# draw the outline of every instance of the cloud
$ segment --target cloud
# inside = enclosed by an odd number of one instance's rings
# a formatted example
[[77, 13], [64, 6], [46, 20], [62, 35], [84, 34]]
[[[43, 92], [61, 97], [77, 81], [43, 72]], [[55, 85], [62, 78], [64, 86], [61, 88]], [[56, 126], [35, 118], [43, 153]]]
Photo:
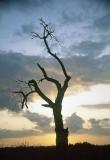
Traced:
[[22, 36], [25, 34], [26, 35], [30, 35], [37, 27], [36, 28], [34, 24], [23, 24], [21, 27], [21, 29], [16, 31], [15, 34], [16, 35], [21, 37]]
[[[23, 79], [29, 79], [27, 78], [32, 77], [33, 74], [31, 70], [32, 64], [31, 67], [29, 64], [28, 57], [26, 61], [25, 57], [20, 54], [15, 54], [11, 53], [13, 54], [0, 54], [0, 86], [0, 91], [1, 89], [0, 96], [0, 108], [8, 108], [14, 111], [18, 111], [19, 109], [18, 103], [16, 103], [16, 96], [15, 99], [12, 95], [12, 91], [17, 90], [17, 85], [16, 80]], [[26, 64], [27, 62], [28, 64], [28, 65]], [[30, 66], [30, 69], [28, 67]]]
[[[48, 63], [49, 65], [48, 59], [44, 59], [40, 57], [30, 56], [25, 56], [19, 53], [15, 53], [11, 52], [7, 54], [8, 53], [2, 53], [2, 51], [1, 50], [0, 59], [0, 92], [0, 109], [8, 108], [9, 109], [15, 111], [19, 111], [20, 109], [19, 102], [20, 104], [21, 99], [20, 97], [16, 95], [16, 96], [11, 93], [14, 91], [20, 90], [21, 86], [24, 88], [26, 85], [21, 83], [21, 85], [15, 81], [19, 80], [22, 80], [27, 81], [31, 79], [35, 79], [40, 80], [38, 79], [42, 78], [42, 74], [38, 67], [37, 67], [36, 63], [41, 63], [46, 68]], [[50, 94], [51, 90], [47, 90], [47, 87], [54, 88], [54, 86], [50, 83], [45, 86], [45, 84], [39, 84], [43, 91], [44, 92], [48, 95]], [[25, 87], [25, 91], [27, 92], [27, 90]], [[46, 63], [47, 61], [47, 64]]]
[[75, 113], [74, 112], [71, 116], [66, 119], [66, 124], [70, 130], [70, 132], [75, 133], [80, 132], [81, 129], [82, 131], [83, 127], [84, 120]]
[[91, 124], [91, 129], [88, 130], [88, 133], [93, 135], [97, 135], [102, 136], [100, 135], [106, 136], [110, 136], [110, 119], [107, 118], [105, 119], [98, 120], [94, 119], [90, 119], [89, 121]]
[[33, 31], [35, 30], [35, 26], [31, 24], [27, 25], [22, 25], [22, 33], [28, 34], [28, 35]]
[[110, 13], [108, 13], [103, 16], [95, 20], [93, 24], [93, 27], [99, 29], [101, 31], [107, 33], [105, 32], [109, 32], [110, 24]]
[[110, 103], [106, 103], [102, 104], [98, 104], [90, 105], [92, 104], [88, 105], [82, 105], [81, 107], [92, 109], [110, 109]]
[[73, 56], [64, 61], [67, 67], [68, 68], [69, 68], [70, 73], [72, 73], [73, 80], [72, 78], [73, 81], [74, 79], [74, 85], [75, 83], [80, 84], [87, 86], [103, 83], [108, 83], [110, 82], [109, 69], [110, 65], [109, 64], [109, 60], [110, 56], [109, 55], [98, 59], [97, 57], [97, 59], [93, 58], [92, 57], [88, 55], [89, 56], [82, 56], [78, 55], [80, 56]]
[[101, 54], [108, 45], [109, 47], [110, 39], [109, 27], [110, 23], [110, 5], [108, 5], [109, 10], [107, 7], [106, 7], [109, 1], [99, 0], [95, 0], [91, 1], [85, 0], [83, 2], [79, 0], [77, 3], [72, 3], [74, 8], [74, 13], [73, 11], [71, 8], [71, 6], [68, 10], [64, 10], [62, 13], [62, 21], [66, 23], [63, 24], [64, 29], [64, 33], [62, 30], [63, 44], [65, 41], [65, 47], [69, 42], [69, 46], [66, 50], [67, 54], [65, 55], [76, 54], [85, 55], [89, 54], [93, 57], [94, 56], [95, 57]]
[[52, 118], [46, 117], [48, 116], [41, 115], [37, 113], [33, 113], [26, 111], [28, 112], [26, 112], [22, 115], [32, 122], [34, 122], [36, 124], [36, 128], [38, 129], [45, 134], [45, 133], [49, 133], [53, 131], [53, 127], [49, 124], [52, 122]]
[[16, 0], [0, 0], [0, 6], [4, 8], [13, 7], [15, 7], [20, 8], [18, 7], [26, 9], [28, 7], [29, 10], [29, 7], [40, 7], [38, 6], [42, 5], [46, 3], [49, 3], [53, 0], [30, 0], [32, 1], [28, 0], [18, 0], [20, 1]]
[[[14, 111], [18, 111], [20, 110], [18, 101], [15, 99], [20, 97], [16, 96], [18, 97], [13, 97], [11, 93], [12, 91], [19, 90], [20, 86], [16, 82], [16, 80], [22, 80], [27, 81], [31, 79], [35, 79], [38, 80], [43, 77], [41, 72], [36, 65], [37, 61], [38, 62], [47, 70], [48, 74], [54, 78], [57, 78], [61, 83], [64, 79], [64, 77], [62, 73], [61, 69], [59, 65], [54, 59], [46, 57], [44, 58], [36, 56], [29, 56], [23, 55], [19, 53], [6, 53], [1, 51], [0, 58], [0, 92], [0, 108], [2, 109], [7, 108]], [[66, 67], [68, 72], [72, 75], [72, 78], [69, 84], [69, 87], [72, 94], [72, 88], [75, 88], [75, 86], [79, 85], [86, 89], [92, 85], [94, 85], [102, 83], [110, 83], [110, 73], [109, 75], [110, 66], [109, 62], [110, 60], [110, 56], [104, 56], [100, 58], [95, 59], [88, 55], [86, 56], [82, 56], [78, 55], [80, 56], [72, 56], [68, 58], [63, 58], [62, 60], [64, 63]], [[39, 84], [44, 93], [51, 98], [51, 96], [56, 94], [55, 86], [50, 83], [45, 83], [45, 82]], [[77, 92], [77, 88], [76, 87], [75, 92]], [[46, 88], [50, 88], [49, 90]], [[22, 87], [24, 87], [23, 84]], [[55, 71], [60, 71], [58, 72]]]
[[77, 54], [81, 55], [79, 54], [84, 55], [89, 55], [91, 57], [96, 57], [102, 53], [102, 52], [108, 44], [110, 42], [108, 41], [109, 42], [105, 41], [106, 42], [102, 41], [97, 42], [88, 40], [89, 41], [83, 41], [81, 42], [77, 45], [72, 45], [70, 48], [71, 51], [74, 51], [72, 52]]
[[41, 114], [36, 113], [32, 113], [28, 111], [23, 112], [19, 113], [14, 113], [10, 111], [6, 110], [2, 111], [1, 111], [0, 115], [1, 119], [0, 124], [0, 138], [12, 138], [19, 137], [34, 136], [43, 135], [47, 133], [53, 133], [54, 131], [54, 129], [52, 125], [51, 127], [52, 118], [45, 116]]
[[95, 1], [103, 5], [108, 8], [110, 3], [110, 0], [97, 0]]
[[[86, 121], [79, 116], [75, 113], [73, 113], [73, 114], [65, 119], [65, 125], [68, 127], [71, 134], [86, 134], [98, 136], [109, 136], [110, 134], [110, 119], [108, 118], [100, 119], [96, 119], [94, 118], [86, 120]], [[54, 131], [54, 127], [50, 125], [52, 121], [52, 118], [47, 117], [43, 115], [41, 115], [37, 113], [33, 113], [26, 111], [28, 112], [22, 113], [22, 116], [26, 118], [33, 123], [34, 123], [34, 128], [30, 129], [15, 130], [7, 129], [0, 129], [0, 138], [16, 138], [30, 136], [34, 136], [45, 135], [47, 133], [53, 133]], [[89, 124], [89, 127], [85, 127], [84, 123]]]
[[66, 121], [66, 125], [69, 127], [70, 131], [70, 133], [85, 134], [95, 135], [100, 136], [109, 136], [110, 134], [110, 119], [106, 118], [102, 119], [89, 119], [87, 122], [89, 124], [89, 128], [85, 128], [84, 125], [86, 122], [86, 121], [79, 116], [75, 113], [74, 113], [69, 117], [67, 117]]
[[62, 16], [62, 23], [67, 25], [68, 24], [77, 23], [82, 21], [82, 19], [81, 14], [75, 13], [76, 12], [71, 12], [63, 11]]
[[30, 136], [35, 136], [41, 134], [39, 131], [35, 130], [12, 130], [0, 129], [0, 138], [16, 138]]
[[105, 13], [109, 12], [110, 11], [106, 9], [108, 8], [109, 10], [110, 6], [110, 1], [108, 0], [91, 0], [93, 1], [87, 0], [83, 0], [83, 2], [80, 0], [76, 1], [78, 2], [74, 1], [75, 2], [71, 1], [70, 2], [69, 4], [72, 6], [66, 6], [66, 9], [63, 10], [62, 15], [62, 19], [65, 25], [66, 23], [69, 24], [76, 24], [78, 22], [82, 22], [82, 24], [87, 24], [85, 25], [91, 24], [92, 21], [98, 17], [100, 17]]
[[[10, 111], [10, 112], [7, 110], [5, 110], [1, 112], [1, 116], [0, 131], [0, 138], [12, 138], [19, 137], [36, 136], [43, 135], [47, 133], [53, 133], [54, 131], [54, 127], [50, 125], [53, 119], [49, 117], [45, 116], [41, 114], [36, 113], [32, 113], [28, 111], [23, 112], [19, 113], [14, 113]], [[18, 126], [16, 126], [16, 121], [17, 123]]]

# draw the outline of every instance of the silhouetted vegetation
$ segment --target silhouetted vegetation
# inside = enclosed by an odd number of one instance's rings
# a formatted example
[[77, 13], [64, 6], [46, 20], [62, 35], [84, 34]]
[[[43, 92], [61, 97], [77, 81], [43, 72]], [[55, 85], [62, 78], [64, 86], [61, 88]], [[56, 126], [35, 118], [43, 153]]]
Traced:
[[93, 145], [86, 142], [84, 143], [78, 143], [74, 145], [69, 145], [68, 150], [66, 150], [66, 151], [62, 149], [61, 151], [57, 150], [55, 146], [43, 147], [22, 147], [24, 146], [16, 147], [12, 147], [0, 148], [0, 159], [3, 160], [9, 160], [13, 159], [14, 160], [18, 159], [35, 160], [110, 160], [110, 145]]

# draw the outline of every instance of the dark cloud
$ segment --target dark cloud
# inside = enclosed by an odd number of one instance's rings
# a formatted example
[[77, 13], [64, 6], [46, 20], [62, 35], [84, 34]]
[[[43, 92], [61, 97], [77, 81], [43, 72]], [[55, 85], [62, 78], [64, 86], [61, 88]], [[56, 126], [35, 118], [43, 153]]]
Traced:
[[107, 42], [108, 41], [103, 42], [105, 41], [101, 41], [97, 42], [88, 40], [89, 41], [83, 41], [81, 42], [77, 45], [72, 45], [70, 48], [71, 51], [73, 51], [73, 53], [79, 54], [80, 56], [80, 54], [84, 55], [88, 55], [92, 57], [95, 57], [101, 54], [101, 53], [109, 43], [109, 41]]
[[[17, 97], [13, 97], [12, 94], [13, 91], [18, 90], [20, 90], [17, 88], [20, 88], [16, 82], [16, 80], [28, 80], [33, 77], [37, 70], [38, 69], [34, 70], [33, 65], [35, 68], [35, 64], [34, 66], [33, 63], [35, 59], [31, 57], [26, 57], [18, 53], [13, 54], [15, 53], [3, 54], [1, 52], [0, 57], [0, 109], [6, 108], [10, 109], [14, 111], [18, 111], [19, 109], [18, 102], [16, 100]], [[36, 61], [38, 60], [39, 61], [37, 58]]]
[[[19, 107], [15, 97], [12, 96], [11, 92], [14, 91], [19, 90], [20, 86], [19, 87], [17, 82], [16, 84], [16, 80], [25, 80], [25, 81], [33, 78], [40, 79], [42, 76], [39, 69], [36, 67], [36, 63], [39, 62], [42, 64], [45, 64], [42, 66], [46, 67], [46, 61], [48, 61], [47, 64], [49, 64], [49, 61], [45, 59], [45, 60], [41, 58], [38, 57], [24, 56], [18, 53], [12, 54], [14, 53], [9, 53], [11, 54], [0, 54], [0, 109], [2, 109], [6, 108], [10, 109], [14, 111], [19, 111]], [[47, 89], [48, 85], [44, 87], [42, 87], [43, 89], [48, 94], [49, 91]], [[42, 84], [40, 85], [42, 86]]]
[[[100, 9], [98, 10], [103, 9], [104, 10], [105, 8], [105, 12], [106, 11], [110, 9], [110, 0], [92, 0], [91, 3], [92, 1], [92, 5], [94, 2], [94, 5], [97, 5], [97, 10]], [[89, 0], [87, 0], [85, 0], [87, 1]], [[90, 1], [89, 1], [89, 2], [90, 2]]]
[[1, 90], [0, 93], [0, 110], [3, 109], [9, 108], [7, 109], [11, 110], [15, 112], [19, 112], [20, 111], [20, 107], [17, 102], [18, 102], [17, 99], [17, 97], [13, 97], [11, 94], [12, 91], [10, 90], [11, 91], [4, 90], [6, 91]]
[[95, 135], [100, 136], [109, 136], [110, 134], [110, 119], [107, 118], [103, 119], [89, 119], [88, 121], [90, 124], [91, 125], [90, 128], [86, 129], [86, 127], [85, 129], [83, 125], [85, 122], [85, 120], [84, 120], [75, 113], [74, 112], [71, 116], [66, 119], [66, 124], [69, 128], [70, 129], [70, 133], [85, 134]]
[[[11, 93], [11, 92], [15, 90], [19, 90], [20, 86], [19, 87], [17, 82], [16, 84], [16, 80], [22, 80], [27, 81], [31, 79], [35, 79], [40, 80], [38, 79], [42, 78], [42, 74], [40, 70], [38, 68], [36, 64], [37, 63], [39, 63], [47, 70], [48, 74], [54, 78], [57, 78], [61, 83], [63, 79], [64, 81], [64, 77], [62, 74], [61, 69], [58, 63], [51, 58], [49, 58], [30, 56], [23, 55], [19, 53], [10, 53], [6, 54], [1, 52], [0, 57], [0, 108], [2, 109], [7, 108], [15, 111], [19, 111], [18, 102], [19, 101], [15, 102], [17, 97], [13, 97]], [[92, 58], [94, 57], [88, 55], [86, 56], [82, 56], [78, 55], [80, 56], [73, 56], [69, 58], [63, 58], [62, 60], [64, 63], [68, 71], [72, 75], [72, 79], [69, 85], [70, 88], [78, 84], [85, 88], [90, 86], [93, 85], [103, 83], [110, 83], [110, 76], [109, 72], [110, 68], [110, 56], [104, 56], [100, 58]], [[55, 87], [50, 83], [48, 83], [44, 82], [46, 83], [41, 83], [39, 84], [41, 88], [46, 95], [50, 96], [51, 93], [56, 93]], [[48, 91], [47, 88], [51, 88]], [[60, 72], [55, 72], [58, 71]]]
[[52, 118], [46, 117], [48, 116], [41, 115], [37, 113], [26, 112], [22, 115], [25, 117], [36, 124], [36, 128], [39, 129], [44, 133], [47, 133], [45, 132], [50, 133], [48, 132], [53, 131], [53, 127], [50, 126], [51, 121], [52, 123]]
[[110, 109], [110, 103], [106, 103], [104, 104], [100, 104], [88, 105], [82, 105], [81, 107], [87, 108], [90, 109]]
[[63, 11], [62, 16], [62, 23], [65, 24], [77, 23], [82, 21], [82, 19], [81, 14], [73, 12], [71, 12]]
[[21, 79], [24, 77], [24, 73], [25, 74], [25, 78], [27, 78], [30, 74], [28, 70], [26, 68], [24, 57], [19, 54], [0, 54], [0, 76], [1, 74], [0, 79], [0, 107], [1, 109], [6, 108], [8, 108], [14, 111], [18, 111], [19, 110], [19, 106], [18, 106], [15, 98], [13, 97], [12, 96], [11, 92], [17, 89], [16, 85], [18, 85], [15, 82], [16, 80]]
[[23, 24], [21, 27], [21, 29], [15, 32], [15, 35], [19, 36], [23, 36], [25, 34], [30, 35], [37, 27], [36, 28], [34, 24]]
[[0, 0], [0, 8], [10, 8], [11, 6], [11, 8], [15, 7], [19, 9], [25, 9], [23, 10], [31, 8], [32, 7], [38, 7], [44, 4], [49, 3], [53, 0], [30, 0], [32, 1], [28, 0]]
[[94, 119], [90, 119], [89, 122], [91, 123], [91, 127], [88, 131], [88, 133], [101, 136], [101, 135], [106, 136], [110, 136], [110, 119], [107, 118], [105, 119], [98, 120]]
[[67, 67], [72, 74], [74, 83], [72, 84], [78, 83], [76, 84], [81, 84], [82, 82], [82, 84], [87, 86], [90, 85], [94, 85], [100, 83], [108, 83], [110, 82], [109, 69], [110, 65], [109, 64], [110, 56], [105, 56], [101, 58], [97, 58], [95, 59], [88, 55], [89, 56], [82, 56], [78, 55], [80, 56], [76, 56], [70, 57], [70, 58], [66, 60], [64, 58], [64, 61]]
[[[26, 87], [25, 85], [21, 83], [21, 86], [16, 83], [17, 80], [22, 80], [27, 81], [31, 79], [35, 79], [40, 80], [38, 79], [42, 78], [42, 74], [38, 67], [37, 67], [36, 63], [40, 63], [46, 69], [49, 74], [51, 73], [52, 77], [58, 77], [58, 79], [62, 80], [62, 75], [59, 74], [61, 73], [56, 72], [56, 70], [54, 68], [54, 64], [55, 64], [55, 68], [58, 69], [56, 64], [50, 58], [44, 58], [32, 56], [26, 56], [19, 53], [2, 53], [1, 51], [0, 58], [0, 91], [1, 89], [0, 96], [0, 109], [8, 108], [9, 109], [15, 111], [19, 111], [20, 107], [19, 109], [18, 103], [19, 104], [21, 99], [20, 98], [19, 96], [15, 97], [12, 96], [12, 91], [16, 91], [20, 89], [22, 85], [22, 87]], [[50, 95], [50, 94], [52, 90], [55, 91], [54, 86], [50, 83], [43, 83], [45, 84], [40, 83], [39, 85], [45, 94]], [[18, 97], [18, 99], [16, 102], [16, 98]], [[48, 91], [47, 88], [50, 88]], [[26, 89], [25, 91], [27, 91]], [[19, 103], [18, 101], [19, 99]]]
[[35, 29], [34, 25], [30, 24], [31, 25], [22, 25], [22, 32], [26, 34], [30, 34], [31, 32], [35, 30]]
[[[45, 3], [45, 0], [30, 0], [32, 1], [28, 0], [18, 0], [20, 1], [16, 0], [0, 0], [0, 3], [4, 5], [8, 5], [7, 6], [10, 4], [11, 5], [15, 4], [20, 5], [26, 5], [24, 6], [31, 5], [29, 6], [33, 5], [37, 5], [41, 3]], [[49, 0], [46, 0], [47, 3]]]
[[66, 119], [66, 124], [69, 128], [71, 133], [81, 132], [80, 131], [81, 129], [82, 131], [83, 127], [84, 120], [75, 113], [74, 112], [71, 116]]
[[[22, 59], [19, 54], [18, 55], [8, 54], [0, 54], [0, 76], [1, 74], [0, 81], [0, 91], [1, 89], [0, 96], [0, 108], [3, 108], [8, 107], [12, 109], [12, 104], [15, 104], [15, 102], [14, 98], [11, 97], [11, 93], [14, 89], [15, 88], [16, 88], [15, 84], [15, 80], [19, 79], [21, 77], [17, 78], [16, 76], [18, 75], [22, 77], [23, 76], [22, 72], [24, 69], [24, 73], [26, 73], [26, 69], [24, 68], [25, 66], [23, 68], [23, 58], [22, 60], [23, 56]], [[18, 111], [18, 105], [16, 108], [14, 105], [13, 109]]]
[[93, 23], [93, 27], [98, 29], [103, 32], [105, 32], [105, 33], [109, 31], [110, 27], [110, 12], [106, 14], [100, 18], [96, 19]]
[[87, 27], [89, 21], [89, 23], [90, 25], [93, 20], [94, 22], [94, 18], [95, 20], [97, 16], [100, 17], [101, 17], [101, 14], [104, 15], [101, 13], [105, 12], [105, 14], [109, 12], [110, 5], [110, 1], [108, 0], [91, 0], [93, 1], [87, 0], [83, 0], [83, 2], [80, 0], [79, 0], [76, 2], [71, 1], [70, 3], [72, 7], [73, 5], [73, 11], [69, 5], [69, 7], [67, 6], [65, 10], [62, 13], [62, 20], [63, 24], [67, 25], [69, 24], [73, 24], [74, 26], [77, 22], [81, 23], [80, 22], [84, 25], [84, 23]]
[[[110, 0], [97, 0], [95, 1], [106, 5], [106, 8], [108, 4], [109, 5], [110, 4]], [[109, 6], [108, 5], [108, 7], [109, 7]]]
[[15, 138], [24, 137], [31, 136], [35, 136], [40, 134], [39, 131], [35, 130], [12, 130], [0, 129], [0, 138]]

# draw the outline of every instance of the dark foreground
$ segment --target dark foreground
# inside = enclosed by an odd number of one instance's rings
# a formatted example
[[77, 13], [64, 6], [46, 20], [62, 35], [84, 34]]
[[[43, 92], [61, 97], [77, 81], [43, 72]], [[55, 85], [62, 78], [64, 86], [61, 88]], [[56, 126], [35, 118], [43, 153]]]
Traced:
[[110, 160], [110, 145], [106, 145], [102, 146], [92, 145], [87, 143], [83, 143], [83, 144], [70, 145], [67, 151], [63, 150], [60, 151], [58, 150], [53, 146], [49, 147], [16, 147], [4, 148], [0, 148], [0, 160], [17, 160], [17, 159], [21, 160], [25, 159], [23, 160]]

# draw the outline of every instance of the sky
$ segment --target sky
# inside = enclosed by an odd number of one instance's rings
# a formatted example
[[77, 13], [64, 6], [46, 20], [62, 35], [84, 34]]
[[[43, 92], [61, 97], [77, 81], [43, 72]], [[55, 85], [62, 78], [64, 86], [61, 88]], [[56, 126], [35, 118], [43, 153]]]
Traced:
[[[0, 0], [0, 146], [8, 146], [25, 144], [30, 145], [55, 145], [54, 123], [53, 119], [52, 110], [41, 106], [43, 102], [41, 98], [36, 94], [30, 96], [28, 102], [29, 108], [22, 110], [20, 105], [21, 99], [19, 96], [12, 94], [12, 91], [19, 89], [22, 83], [15, 82], [19, 80], [27, 81], [31, 79], [39, 80], [43, 75], [37, 67], [37, 63], [40, 63], [46, 70], [51, 77], [56, 78], [62, 83], [64, 79], [60, 66], [54, 59], [49, 56], [42, 41], [38, 39], [32, 39], [32, 32], [42, 33], [42, 29], [39, 20], [41, 17], [55, 29], [54, 33], [59, 42], [53, 40], [49, 41], [50, 48], [60, 57], [72, 79], [71, 80], [63, 101], [62, 113], [65, 127], [68, 127], [70, 132], [69, 139], [69, 143], [74, 143], [87, 141], [96, 144], [110, 144], [110, 62], [110, 0], [59, 0]], [[56, 94], [56, 88], [50, 83], [43, 82], [39, 84], [44, 93], [54, 101]]]

